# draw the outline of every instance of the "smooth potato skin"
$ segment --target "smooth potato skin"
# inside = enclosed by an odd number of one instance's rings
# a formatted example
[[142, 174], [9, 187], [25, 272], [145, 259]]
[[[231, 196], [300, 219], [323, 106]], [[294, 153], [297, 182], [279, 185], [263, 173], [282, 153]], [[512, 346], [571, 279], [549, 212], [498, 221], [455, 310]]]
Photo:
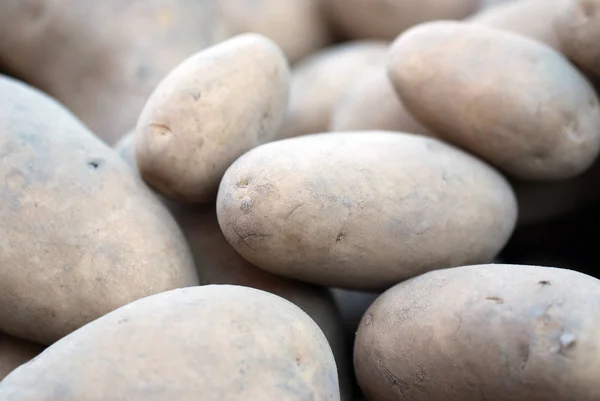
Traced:
[[348, 131], [381, 130], [411, 133], [435, 137], [432, 133], [412, 116], [402, 104], [389, 78], [385, 68], [380, 68], [362, 77], [344, 93], [333, 109], [329, 131]]
[[45, 91], [65, 105], [108, 144], [114, 144], [122, 133], [134, 126], [146, 99], [164, 76], [181, 61], [190, 55], [229, 36], [229, 29], [218, 17], [214, 1], [178, 0], [106, 0], [98, 1], [76, 0], [6, 0], [0, 6], [0, 58], [22, 79]]
[[43, 346], [0, 333], [0, 381], [16, 368], [32, 359], [44, 350]]
[[0, 383], [0, 399], [16, 401], [72, 401], [86, 399], [120, 401], [162, 401], [166, 400], [195, 401], [269, 400], [300, 401], [311, 399], [317, 401], [336, 401], [340, 399], [334, 358], [323, 334], [312, 320], [296, 306], [281, 298], [265, 292], [245, 287], [212, 285], [171, 291], [146, 298], [130, 304], [93, 322], [50, 347], [33, 362], [15, 371]]
[[198, 283], [193, 261], [184, 237], [166, 208], [160, 203], [117, 155], [90, 132], [66, 109], [44, 94], [18, 81], [0, 77], [0, 183], [0, 226], [11, 228], [0, 232], [0, 330], [15, 336], [44, 344], [50, 344], [85, 324], [123, 305], [145, 296]]
[[142, 177], [152, 187], [170, 199], [184, 203], [205, 203], [214, 201], [220, 179], [229, 165], [243, 153], [258, 145], [274, 138], [283, 120], [288, 98], [289, 70], [285, 56], [273, 42], [262, 35], [245, 34], [237, 36], [194, 55], [184, 61], [167, 76], [156, 89], [146, 103], [137, 123], [135, 139], [135, 149], [137, 164]]
[[396, 400], [414, 400], [563, 401], [590, 401], [599, 399], [600, 385], [597, 379], [600, 371], [600, 281], [575, 271], [531, 266], [485, 265], [463, 267], [431, 272], [393, 287], [376, 300], [363, 318], [357, 334], [354, 358], [359, 382], [368, 399], [373, 401]]
[[467, 19], [468, 22], [478, 23], [489, 27], [514, 32], [529, 37], [545, 44], [555, 49], [560, 50], [560, 42], [556, 31], [554, 22], [556, 18], [562, 10], [565, 0], [515, 0], [496, 5], [492, 7], [487, 8]]
[[600, 75], [600, 51], [598, 48], [598, 41], [600, 38], [600, 1], [596, 0], [563, 0], [564, 5], [557, 14], [554, 26], [556, 30], [563, 52], [581, 68], [587, 72], [597, 76]]
[[230, 167], [222, 180], [217, 201], [217, 213], [220, 226], [227, 239], [245, 259], [259, 267], [276, 274], [318, 284], [358, 290], [379, 290], [429, 270], [459, 265], [467, 261], [491, 260], [503, 246], [514, 228], [516, 213], [514, 194], [505, 179], [492, 168], [462, 151], [433, 139], [416, 135], [387, 132], [355, 132], [312, 135], [265, 144], [245, 154]]
[[349, 42], [328, 47], [314, 54], [297, 64], [292, 72], [290, 92], [290, 100], [285, 120], [277, 138], [281, 139], [310, 134], [326, 132], [330, 125], [333, 109], [344, 93], [355, 81], [374, 69], [385, 65], [389, 43], [382, 41], [365, 40]]
[[596, 93], [588, 80], [561, 55], [549, 47], [521, 35], [485, 27], [478, 24], [441, 21], [421, 25], [406, 32], [392, 45], [388, 66], [390, 77], [404, 104], [411, 113], [441, 137], [483, 158], [515, 178], [534, 181], [551, 181], [571, 178], [588, 169], [600, 151], [600, 105]]

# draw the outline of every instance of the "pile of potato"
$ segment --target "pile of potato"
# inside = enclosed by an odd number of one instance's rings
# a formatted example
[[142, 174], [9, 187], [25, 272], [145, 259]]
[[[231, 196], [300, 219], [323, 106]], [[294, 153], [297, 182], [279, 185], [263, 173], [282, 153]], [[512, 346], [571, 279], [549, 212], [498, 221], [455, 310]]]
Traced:
[[391, 400], [600, 401], [600, 289], [597, 245], [600, 215], [600, 0], [98, 0], [3, 0], [0, 7], [0, 205], [0, 401], [141, 400], [387, 401]]

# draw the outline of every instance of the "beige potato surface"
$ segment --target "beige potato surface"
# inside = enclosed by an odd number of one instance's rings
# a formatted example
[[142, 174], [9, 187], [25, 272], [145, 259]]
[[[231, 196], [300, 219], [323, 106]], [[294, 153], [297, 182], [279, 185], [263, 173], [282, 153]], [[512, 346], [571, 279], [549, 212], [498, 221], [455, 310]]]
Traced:
[[347, 131], [380, 130], [395, 131], [434, 136], [406, 110], [395, 91], [385, 68], [381, 68], [373, 71], [359, 80], [347, 90], [335, 106], [332, 113], [329, 131]]
[[235, 33], [252, 32], [262, 34], [273, 40], [283, 51], [291, 63], [295, 62], [330, 43], [331, 39], [326, 22], [320, 7], [321, 0], [255, 0], [251, 1], [243, 0], [216, 0], [224, 17]]
[[0, 381], [16, 368], [32, 359], [44, 350], [43, 346], [0, 333]]
[[596, 76], [600, 75], [600, 50], [597, 43], [600, 39], [600, 1], [596, 0], [563, 0], [564, 5], [557, 14], [555, 23], [555, 27], [563, 52], [579, 66], [586, 71]]
[[462, 267], [432, 272], [394, 286], [377, 299], [362, 319], [355, 344], [354, 362], [360, 384], [369, 401], [392, 400], [446, 400], [450, 401], [479, 400], [498, 401], [597, 400], [600, 389], [598, 378], [600, 370], [600, 281], [576, 271], [534, 266], [500, 265]]
[[392, 45], [388, 66], [390, 77], [404, 104], [415, 117], [442, 138], [483, 158], [513, 177], [533, 181], [550, 181], [567, 179], [579, 175], [591, 166], [600, 149], [600, 106], [597, 95], [589, 81], [563, 56], [549, 47], [524, 36], [475, 24], [442, 21], [423, 24], [406, 32]]
[[485, 9], [469, 18], [468, 21], [481, 24], [491, 28], [495, 28], [513, 32], [526, 36], [541, 42], [555, 49], [560, 49], [560, 42], [555, 27], [555, 18], [562, 11], [565, 0], [513, 0], [515, 1], [504, 2]]
[[153, 294], [198, 283], [194, 264], [183, 235], [168, 211], [130, 170], [114, 151], [107, 147], [61, 105], [42, 93], [16, 80], [0, 76], [0, 180], [3, 184], [0, 194], [0, 225], [8, 229], [0, 231], [0, 330], [10, 335], [44, 344], [50, 344], [87, 323], [129, 302]]
[[186, 57], [227, 37], [229, 29], [218, 16], [215, 1], [169, 0], [109, 0], [95, 1], [73, 0], [7, 0], [0, 3], [0, 60], [22, 79], [45, 91], [65, 105], [109, 145], [115, 143], [120, 135], [134, 125], [148, 96], [165, 75]]
[[292, 72], [289, 104], [285, 120], [278, 137], [279, 139], [324, 132], [329, 128], [331, 116], [333, 109], [345, 91], [357, 80], [376, 68], [380, 68], [385, 65], [389, 44], [383, 41], [365, 40], [348, 42], [328, 47], [314, 54], [297, 64]]
[[218, 221], [226, 238], [244, 258], [259, 267], [276, 274], [312, 283], [349, 289], [368, 290], [384, 289], [406, 279], [430, 270], [482, 261], [489, 262], [504, 245], [514, 228], [516, 213], [514, 194], [505, 179], [491, 167], [458, 149], [434, 139], [416, 135], [387, 132], [355, 132], [312, 135], [265, 144], [245, 154], [230, 167], [222, 180], [217, 200]]
[[443, 19], [462, 19], [477, 11], [481, 5], [481, 0], [344, 0], [321, 0], [326, 5], [333, 24], [337, 27], [343, 36], [355, 39], [372, 38], [392, 40], [402, 32], [412, 26], [427, 21]]
[[72, 401], [86, 399], [120, 401], [186, 400], [219, 401], [241, 400], [336, 401], [340, 399], [334, 358], [323, 334], [315, 323], [295, 305], [275, 295], [246, 287], [222, 285], [211, 285], [171, 291], [148, 297], [125, 306], [89, 324], [50, 347], [31, 363], [16, 370], [0, 383], [0, 399], [16, 401]]
[[185, 60], [164, 79], [147, 101], [137, 123], [135, 139], [136, 160], [142, 177], [153, 188], [170, 199], [184, 203], [205, 203], [214, 201], [220, 179], [231, 163], [243, 153], [260, 144], [273, 139], [278, 132], [286, 110], [289, 85], [289, 71], [285, 57], [279, 48], [270, 40], [259, 34], [242, 34], [202, 51]]

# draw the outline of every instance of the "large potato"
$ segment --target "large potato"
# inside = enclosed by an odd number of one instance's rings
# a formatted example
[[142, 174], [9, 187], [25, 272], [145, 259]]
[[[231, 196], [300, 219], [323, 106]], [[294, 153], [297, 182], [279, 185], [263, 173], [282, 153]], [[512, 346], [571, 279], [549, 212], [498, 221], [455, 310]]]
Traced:
[[155, 87], [168, 72], [185, 58], [197, 51], [221, 40], [230, 33], [218, 17], [215, 1], [165, 0], [109, 0], [95, 1], [73, 0], [5, 0], [0, 3], [0, 58], [21, 78], [42, 89], [63, 103], [108, 143], [114, 143], [122, 133], [134, 126], [145, 101]]
[[166, 208], [158, 201], [120, 158], [90, 132], [69, 112], [51, 98], [17, 81], [0, 77], [0, 179], [3, 185], [0, 195], [0, 226], [5, 227], [0, 233], [0, 330], [12, 335], [44, 344], [50, 344], [92, 320], [141, 297], [176, 288], [198, 284], [195, 267], [184, 237]]
[[360, 290], [376, 290], [386, 288], [404, 279], [435, 269], [471, 263], [489, 262], [504, 245], [513, 229], [517, 215], [514, 195], [506, 180], [492, 168], [464, 152], [434, 139], [416, 135], [385, 132], [358, 132], [313, 135], [273, 142], [254, 149], [237, 160], [228, 170], [221, 183], [217, 201], [218, 221], [227, 239], [243, 257], [255, 265], [273, 273], [317, 284]]
[[142, 299], [117, 310], [89, 324], [50, 347], [31, 363], [16, 370], [0, 383], [0, 399], [16, 401], [58, 401], [93, 400], [162, 401], [166, 400], [189, 401], [277, 400], [286, 401], [335, 401], [340, 399], [334, 358], [323, 334], [312, 320], [296, 306], [277, 296], [247, 287], [214, 285], [171, 291]]
[[44, 348], [43, 346], [0, 333], [0, 381], [16, 368], [32, 359], [42, 352]]
[[343, 36], [356, 39], [367, 38], [374, 38], [392, 40], [404, 30], [420, 23], [427, 21], [443, 19], [461, 19], [468, 16], [477, 10], [481, 5], [481, 0], [348, 0], [321, 0], [325, 5], [333, 23]]
[[325, 132], [329, 128], [331, 115], [333, 109], [343, 94], [355, 81], [374, 69], [385, 65], [388, 49], [388, 43], [379, 41], [355, 41], [329, 47], [314, 54], [301, 62], [294, 68], [291, 81], [290, 100], [286, 118], [278, 138], [286, 138], [308, 134]]
[[517, 0], [503, 3], [485, 9], [468, 19], [469, 22], [479, 23], [489, 27], [510, 31], [532, 38], [556, 49], [560, 49], [560, 45], [554, 24], [556, 16], [561, 12], [563, 4], [565, 0]]
[[600, 287], [600, 281], [575, 271], [540, 267], [501, 265], [471, 266], [432, 272], [393, 287], [376, 300], [363, 318], [357, 334], [354, 359], [360, 385], [370, 401], [391, 400], [436, 400], [459, 401], [472, 400], [505, 401], [523, 400], [532, 401], [596, 401], [600, 392]]
[[588, 72], [596, 75], [600, 75], [600, 49], [598, 45], [600, 38], [600, 0], [563, 0], [564, 5], [557, 14], [555, 26], [563, 52], [577, 64]]
[[237, 33], [252, 32], [262, 34], [272, 39], [283, 51], [292, 63], [297, 61], [320, 48], [328, 44], [331, 40], [325, 21], [322, 14], [320, 4], [321, 0], [255, 0], [251, 1], [245, 0], [217, 0], [221, 10], [232, 29]]
[[329, 131], [347, 131], [380, 130], [395, 131], [434, 136], [408, 112], [399, 99], [384, 67], [373, 71], [359, 79], [343, 94], [333, 109]]
[[138, 120], [135, 139], [136, 159], [142, 177], [152, 187], [173, 200], [189, 203], [214, 201], [220, 179], [229, 165], [238, 157], [251, 148], [274, 138], [283, 120], [287, 104], [289, 72], [285, 56], [273, 42], [261, 35], [244, 33], [196, 54], [185, 60], [166, 77], [149, 98]]
[[550, 181], [574, 177], [589, 168], [600, 150], [600, 105], [596, 94], [589, 81], [560, 54], [547, 46], [523, 36], [474, 24], [443, 21], [423, 24], [406, 32], [392, 46], [388, 67], [391, 78], [405, 106], [416, 118], [441, 137], [480, 156], [514, 177], [526, 180]]

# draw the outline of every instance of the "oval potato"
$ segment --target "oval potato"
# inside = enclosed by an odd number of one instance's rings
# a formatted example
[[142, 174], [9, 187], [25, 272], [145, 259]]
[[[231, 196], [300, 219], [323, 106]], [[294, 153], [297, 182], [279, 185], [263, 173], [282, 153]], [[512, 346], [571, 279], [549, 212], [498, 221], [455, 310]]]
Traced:
[[240, 286], [212, 285], [171, 291], [148, 297], [125, 306], [89, 324], [50, 347], [31, 363], [16, 370], [0, 383], [0, 398], [16, 401], [57, 401], [86, 399], [120, 401], [156, 401], [160, 400], [197, 401], [267, 400], [300, 401], [311, 399], [317, 401], [336, 401], [340, 399], [334, 358], [323, 334], [312, 320], [293, 304], [277, 296], [261, 291]]
[[312, 55], [296, 65], [292, 72], [289, 107], [282, 128], [277, 138], [282, 139], [309, 134], [325, 132], [329, 128], [332, 110], [343, 94], [355, 81], [376, 68], [380, 68], [385, 65], [389, 44], [382, 41], [355, 41], [328, 47]]
[[469, 266], [432, 272], [394, 286], [376, 300], [361, 321], [355, 346], [354, 362], [360, 384], [368, 400], [438, 400], [457, 401], [485, 399], [491, 401], [526, 400], [531, 401], [563, 400], [596, 401], [600, 392], [598, 377], [600, 370], [600, 281], [575, 271], [533, 266], [487, 265]]
[[598, 47], [598, 41], [600, 38], [600, 1], [596, 0], [564, 0], [564, 5], [557, 14], [555, 23], [555, 27], [563, 52], [579, 66], [587, 72], [597, 76], [600, 75], [600, 50]]
[[328, 44], [331, 39], [325, 19], [322, 14], [320, 4], [321, 0], [256, 0], [252, 1], [242, 0], [216, 0], [224, 17], [233, 31], [239, 34], [249, 32], [259, 33], [268, 37], [276, 43], [286, 55], [290, 63], [294, 63]]
[[406, 110], [396, 93], [385, 69], [381, 68], [371, 72], [360, 79], [343, 94], [333, 109], [329, 131], [347, 131], [380, 130], [403, 132], [430, 136], [434, 136]]
[[264, 144], [245, 154], [230, 167], [222, 180], [217, 200], [218, 221], [225, 237], [244, 258], [259, 267], [276, 274], [322, 285], [361, 290], [379, 290], [429, 270], [481, 261], [489, 262], [504, 245], [514, 228], [516, 213], [514, 194], [505, 179], [489, 166], [460, 150], [433, 139], [416, 135], [386, 132], [356, 132], [313, 135]]
[[18, 367], [34, 358], [44, 350], [43, 346], [0, 333], [0, 381], [6, 377], [11, 372]]
[[41, 92], [13, 79], [0, 77], [0, 179], [3, 184], [0, 194], [0, 226], [11, 229], [0, 230], [0, 330], [17, 337], [45, 344], [50, 344], [85, 324], [127, 303], [155, 293], [198, 284], [195, 267], [184, 237], [169, 212], [150, 192], [113, 150], [107, 147], [61, 105]]
[[184, 61], [165, 78], [149, 98], [138, 120], [135, 139], [135, 151], [138, 168], [145, 181], [153, 188], [173, 200], [185, 203], [204, 203], [214, 201], [219, 183], [225, 171], [234, 160], [249, 149], [274, 138], [282, 122], [287, 104], [289, 71], [285, 57], [279, 48], [270, 40], [259, 34], [243, 34], [193, 55]]
[[345, 0], [322, 0], [326, 6], [333, 24], [340, 32], [343, 37], [355, 39], [371, 38], [393, 40], [403, 31], [413, 26], [427, 21], [443, 19], [462, 19], [477, 11], [482, 0]]
[[600, 150], [600, 105], [596, 93], [588, 80], [561, 55], [549, 47], [523, 36], [471, 23], [440, 21], [420, 25], [400, 36], [391, 48], [388, 69], [393, 83], [407, 109], [419, 120], [441, 137], [485, 159], [513, 177], [525, 180], [545, 181], [560, 180], [574, 177], [589, 168]]
[[229, 28], [219, 19], [214, 1], [164, 0], [128, 0], [126, 4], [121, 0], [86, 1], [78, 0], [3, 0], [0, 9], [0, 57], [20, 78], [45, 91], [65, 105], [108, 144], [114, 144], [124, 132], [134, 126], [146, 100], [163, 77], [180, 62], [191, 54], [222, 40], [230, 34]]
[[513, 0], [515, 1], [504, 2], [485, 9], [469, 18], [467, 21], [484, 25], [491, 28], [495, 28], [513, 32], [529, 37], [545, 44], [555, 49], [560, 50], [560, 43], [554, 24], [555, 19], [561, 10], [565, 0]]

